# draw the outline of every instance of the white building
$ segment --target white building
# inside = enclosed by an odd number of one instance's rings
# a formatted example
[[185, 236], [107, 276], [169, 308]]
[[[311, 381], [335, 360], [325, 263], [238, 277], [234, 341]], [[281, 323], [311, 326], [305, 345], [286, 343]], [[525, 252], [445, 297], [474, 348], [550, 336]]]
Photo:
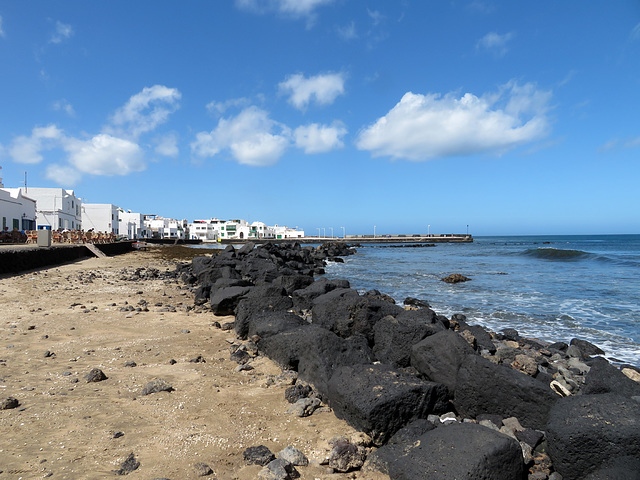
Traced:
[[212, 219], [208, 220], [194, 220], [194, 222], [188, 224], [189, 239], [200, 240], [203, 242], [215, 242], [219, 239], [220, 227], [226, 222], [216, 219]]
[[284, 226], [267, 226], [264, 222], [257, 221], [250, 224], [246, 221], [241, 219], [235, 219], [226, 221], [214, 218], [207, 220], [196, 220], [188, 225], [190, 239], [198, 239], [204, 242], [213, 242], [221, 240], [247, 240], [300, 238], [304, 237], [304, 232], [300, 230], [294, 229]]
[[18, 189], [22, 195], [32, 199], [36, 201], [36, 223], [38, 229], [49, 229], [54, 230], [61, 229], [78, 230], [82, 228], [81, 198], [75, 196], [74, 191], [60, 188], [22, 187]]
[[275, 226], [268, 228], [272, 229], [275, 238], [277, 239], [304, 238], [304, 231], [296, 228], [292, 228], [284, 226], [280, 226], [276, 224]]
[[184, 239], [186, 235], [185, 232], [185, 221], [166, 218], [153, 215], [145, 215], [144, 220], [145, 228], [150, 235], [149, 238], [170, 239]]
[[118, 206], [111, 204], [86, 203], [82, 205], [82, 223], [85, 230], [89, 230], [93, 229], [96, 232], [112, 233], [118, 235], [119, 233], [119, 208]]
[[119, 212], [119, 231], [121, 235], [126, 235], [128, 239], [150, 238], [150, 236], [147, 232], [144, 221], [144, 215], [140, 213], [134, 213], [129, 210], [127, 211], [120, 209]]
[[2, 181], [2, 177], [0, 177], [0, 209], [1, 231], [24, 230], [34, 230], [36, 223], [36, 201], [23, 194], [19, 188], [4, 188]]

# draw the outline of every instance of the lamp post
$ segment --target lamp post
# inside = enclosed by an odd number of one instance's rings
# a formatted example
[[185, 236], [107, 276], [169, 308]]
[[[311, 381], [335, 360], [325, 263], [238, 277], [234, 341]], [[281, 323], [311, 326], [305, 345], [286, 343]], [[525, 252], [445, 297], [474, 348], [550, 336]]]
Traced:
[[320, 227], [317, 227], [318, 231], [318, 238], [320, 238], [320, 229], [321, 231]]
[[430, 225], [428, 225], [428, 236], [430, 236]]
[[469, 225], [467, 225], [467, 236], [469, 236]]
[[322, 228], [323, 232], [323, 238], [326, 238], [326, 228], [324, 227]]
[[345, 228], [344, 226], [340, 228], [344, 229], [343, 230], [343, 238], [346, 238]]
[[376, 227], [374, 224], [374, 239], [376, 236]]
[[331, 237], [333, 240], [333, 227], [329, 227], [331, 231]]

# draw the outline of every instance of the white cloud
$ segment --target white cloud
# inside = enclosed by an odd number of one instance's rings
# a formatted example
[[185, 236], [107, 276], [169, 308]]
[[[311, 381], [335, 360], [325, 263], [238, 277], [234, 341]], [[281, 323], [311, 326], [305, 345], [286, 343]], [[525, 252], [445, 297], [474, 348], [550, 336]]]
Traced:
[[323, 105], [330, 104], [335, 100], [338, 95], [344, 94], [344, 85], [345, 79], [343, 74], [339, 73], [317, 75], [306, 79], [302, 74], [297, 74], [289, 76], [285, 81], [279, 84], [279, 88], [282, 93], [290, 95], [289, 102], [297, 109], [304, 110], [310, 102], [314, 99], [316, 103]]
[[73, 118], [75, 115], [75, 111], [72, 105], [65, 99], [61, 99], [53, 103], [53, 109], [56, 111], [63, 111]]
[[57, 20], [56, 24], [56, 28], [49, 41], [51, 43], [57, 44], [62, 42], [62, 41], [71, 37], [74, 33], [73, 29], [72, 29], [71, 25], [65, 24]]
[[373, 23], [373, 26], [378, 26], [381, 22], [381, 21], [385, 19], [385, 16], [378, 11], [376, 10], [372, 11], [368, 9], [367, 10], [367, 11]]
[[347, 134], [347, 130], [341, 122], [335, 122], [331, 125], [320, 125], [316, 123], [296, 128], [294, 132], [295, 142], [297, 147], [302, 149], [308, 154], [323, 153], [343, 147], [342, 137]]
[[19, 136], [14, 139], [9, 149], [9, 154], [15, 162], [27, 164], [35, 164], [39, 163], [44, 159], [40, 151], [50, 149], [60, 145], [64, 138], [63, 132], [54, 125], [50, 125], [45, 127], [35, 127], [30, 136]]
[[155, 152], [161, 155], [169, 157], [176, 157], [179, 155], [179, 151], [177, 143], [178, 140], [176, 134], [168, 134], [163, 136], [156, 139], [156, 143]]
[[513, 33], [508, 33], [501, 35], [494, 32], [490, 32], [479, 40], [476, 44], [476, 48], [488, 51], [499, 57], [504, 56], [508, 50], [508, 43], [514, 37]]
[[356, 144], [359, 149], [370, 151], [373, 156], [387, 156], [415, 161], [422, 161], [440, 157], [460, 156], [488, 152], [499, 154], [516, 147], [542, 138], [549, 133], [549, 121], [546, 115], [551, 94], [537, 89], [531, 84], [520, 86], [513, 82], [501, 87], [499, 92], [481, 97], [468, 93], [459, 98], [450, 93], [444, 96], [437, 94], [420, 95], [407, 92], [393, 109], [359, 134]]
[[315, 14], [315, 10], [319, 7], [333, 3], [334, 0], [236, 0], [236, 7], [255, 13], [263, 14], [269, 12], [275, 12], [296, 18], [306, 17], [308, 19], [312, 20]]
[[6, 35], [3, 28], [3, 19], [1, 15], [0, 18], [0, 37], [5, 37]]
[[146, 166], [143, 156], [143, 152], [139, 145], [131, 141], [106, 134], [99, 134], [88, 140], [68, 139], [65, 143], [64, 148], [69, 154], [68, 160], [71, 165], [81, 172], [96, 175], [112, 176], [117, 175], [125, 175], [144, 170]]
[[251, 100], [245, 97], [239, 97], [241, 98], [232, 99], [222, 102], [211, 101], [206, 107], [209, 112], [214, 115], [219, 116], [223, 114], [230, 108], [243, 108], [249, 106], [251, 102]]
[[631, 40], [640, 40], [640, 23], [638, 23], [632, 30], [630, 36]]
[[342, 26], [336, 26], [336, 30], [339, 36], [345, 40], [351, 40], [359, 37], [356, 31], [355, 23], [352, 20], [348, 25]]
[[67, 166], [56, 164], [52, 164], [46, 167], [45, 174], [46, 178], [56, 182], [58, 184], [63, 187], [72, 187], [79, 183], [82, 177], [82, 175], [77, 169]]
[[182, 95], [177, 89], [159, 85], [155, 85], [151, 87], [145, 87], [140, 93], [133, 95], [125, 105], [116, 111], [111, 120], [114, 127], [107, 127], [104, 132], [122, 136], [128, 136], [135, 139], [141, 134], [153, 130], [160, 124], [166, 122], [170, 114], [176, 111], [179, 107], [179, 101]]
[[254, 166], [267, 166], [276, 163], [289, 146], [291, 133], [289, 128], [270, 119], [267, 112], [255, 106], [251, 106], [243, 110], [235, 117], [220, 119], [216, 128], [209, 132], [201, 132], [197, 134], [195, 141], [191, 143], [191, 149], [194, 155], [201, 157], [212, 157], [224, 150], [228, 150], [236, 161], [242, 164]]

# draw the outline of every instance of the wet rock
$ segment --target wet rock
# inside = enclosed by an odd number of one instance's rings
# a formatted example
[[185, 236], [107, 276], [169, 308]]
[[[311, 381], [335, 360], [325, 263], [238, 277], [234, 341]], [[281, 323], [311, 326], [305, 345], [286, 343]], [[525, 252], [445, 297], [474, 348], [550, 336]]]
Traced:
[[590, 357], [596, 355], [604, 355], [605, 353], [604, 351], [595, 345], [590, 342], [575, 338], [570, 341], [570, 345], [578, 348], [581, 353], [583, 358]]
[[85, 377], [87, 383], [98, 382], [105, 380], [108, 378], [104, 373], [103, 371], [97, 368], [93, 368]]
[[172, 386], [168, 382], [161, 378], [148, 382], [141, 391], [141, 395], [147, 395], [155, 393], [158, 393], [163, 391], [170, 392], [174, 390]]
[[254, 464], [264, 466], [276, 458], [269, 448], [263, 445], [249, 447], [243, 451], [243, 456], [244, 460], [249, 464]]
[[134, 471], [139, 468], [140, 464], [136, 459], [133, 453], [131, 453], [124, 462], [120, 465], [120, 469], [114, 471], [113, 473], [117, 475], [126, 475]]
[[0, 403], [0, 410], [3, 410], [14, 409], [20, 406], [19, 402], [16, 398], [12, 397], [8, 397], [6, 398], [1, 400]]
[[430, 304], [426, 301], [411, 297], [407, 297], [404, 301], [404, 305], [408, 305], [417, 307], [422, 308], [430, 308]]
[[445, 281], [444, 282], [453, 284], [463, 282], [470, 281], [471, 279], [461, 274], [452, 274], [448, 276], [441, 279], [441, 281]]

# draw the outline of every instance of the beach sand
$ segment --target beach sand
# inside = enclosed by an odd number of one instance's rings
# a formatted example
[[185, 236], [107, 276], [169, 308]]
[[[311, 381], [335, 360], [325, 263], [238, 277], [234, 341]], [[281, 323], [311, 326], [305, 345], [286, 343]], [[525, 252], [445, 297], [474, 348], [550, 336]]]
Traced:
[[[265, 445], [275, 453], [290, 445], [299, 449], [313, 462], [307, 467], [297, 467], [302, 479], [389, 479], [373, 472], [331, 473], [319, 461], [329, 455], [329, 440], [338, 435], [357, 437], [357, 432], [327, 410], [304, 418], [285, 413], [290, 406], [283, 396], [287, 385], [268, 385], [281, 369], [263, 356], [251, 363], [255, 370], [238, 372], [236, 363], [229, 359], [230, 342], [236, 341], [233, 331], [224, 331], [211, 324], [233, 321], [233, 317], [216, 317], [209, 312], [195, 313], [185, 307], [194, 305], [192, 293], [179, 282], [159, 279], [128, 281], [136, 268], [174, 270], [176, 264], [161, 259], [153, 252], [134, 252], [116, 257], [96, 258], [0, 278], [0, 400], [14, 396], [20, 403], [19, 408], [0, 410], [0, 479], [38, 478], [73, 479], [112, 478], [131, 452], [141, 465], [127, 477], [143, 479], [256, 479], [261, 467], [245, 463], [242, 453], [249, 446]], [[147, 382], [160, 378], [172, 384], [174, 391], [140, 395]], [[102, 369], [108, 379], [89, 384], [84, 377], [94, 368]], [[122, 306], [140, 307], [145, 300], [149, 312], [121, 312]], [[196, 468], [200, 462], [209, 465], [215, 474], [203, 477]], [[190, 362], [201, 354], [204, 362]], [[135, 362], [136, 366], [125, 366], [125, 362]]]

